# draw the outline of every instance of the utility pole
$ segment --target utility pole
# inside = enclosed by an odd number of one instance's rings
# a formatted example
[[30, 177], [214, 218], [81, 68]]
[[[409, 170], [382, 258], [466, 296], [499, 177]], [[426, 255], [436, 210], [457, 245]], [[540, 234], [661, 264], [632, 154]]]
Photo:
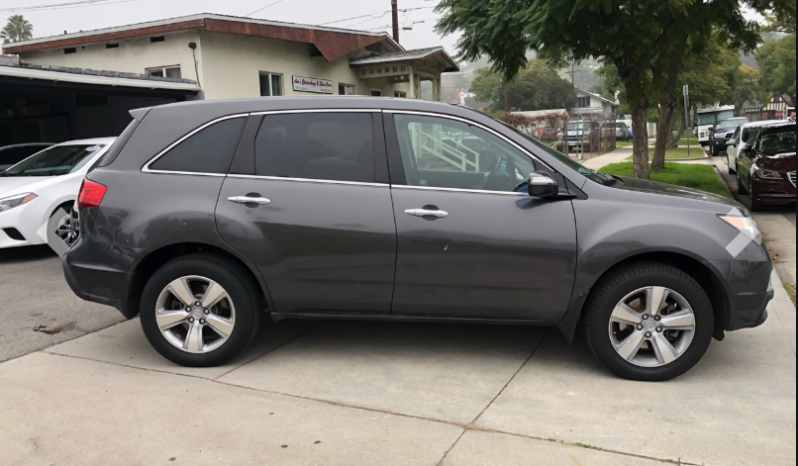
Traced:
[[399, 25], [398, 4], [398, 0], [392, 0], [392, 14], [393, 34], [393, 38], [396, 43], [399, 43], [400, 38], [399, 35]]
[[565, 74], [567, 74], [571, 76], [571, 82], [573, 87], [575, 87], [575, 78], [576, 74], [580, 73], [582, 71], [577, 71], [575, 62], [572, 62], [571, 71], [566, 71]]
[[689, 86], [684, 84], [683, 90], [684, 96], [685, 118], [685, 125], [687, 129], [688, 139], [688, 159], [690, 156], [690, 118], [689, 120], [690, 113], [689, 108], [690, 104], [689, 95]]

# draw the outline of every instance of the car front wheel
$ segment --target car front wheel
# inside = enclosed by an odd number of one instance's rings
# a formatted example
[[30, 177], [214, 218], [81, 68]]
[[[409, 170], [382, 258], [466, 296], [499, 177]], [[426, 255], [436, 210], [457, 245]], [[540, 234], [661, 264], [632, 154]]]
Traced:
[[257, 292], [239, 267], [222, 259], [206, 255], [193, 255], [171, 261], [155, 272], [145, 287], [142, 296], [140, 313], [142, 328], [151, 345], [164, 357], [177, 364], [192, 367], [212, 367], [226, 363], [242, 351], [257, 331], [262, 306]]
[[714, 330], [714, 313], [708, 296], [698, 283], [679, 269], [660, 263], [640, 263], [621, 268], [600, 282], [593, 293], [584, 322], [588, 344], [594, 354], [604, 366], [621, 377], [639, 381], [665, 381], [683, 375], [699, 362], [709, 348]]

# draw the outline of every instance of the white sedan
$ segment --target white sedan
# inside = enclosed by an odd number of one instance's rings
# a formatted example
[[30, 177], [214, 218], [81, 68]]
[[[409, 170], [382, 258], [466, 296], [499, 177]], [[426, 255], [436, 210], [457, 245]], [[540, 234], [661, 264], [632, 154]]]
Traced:
[[727, 149], [727, 158], [729, 169], [729, 174], [736, 174], [740, 154], [747, 149], [750, 141], [755, 139], [761, 127], [770, 125], [777, 122], [771, 121], [758, 121], [744, 124], [737, 129], [732, 139], [729, 143]]
[[33, 155], [17, 164], [0, 173], [0, 249], [43, 244], [48, 244], [48, 225], [55, 214], [61, 212], [61, 218], [57, 220], [57, 234], [68, 245], [77, 239], [77, 231], [72, 222], [71, 215], [82, 181], [89, 170], [108, 150], [116, 138], [101, 138], [68, 142], [56, 145]]

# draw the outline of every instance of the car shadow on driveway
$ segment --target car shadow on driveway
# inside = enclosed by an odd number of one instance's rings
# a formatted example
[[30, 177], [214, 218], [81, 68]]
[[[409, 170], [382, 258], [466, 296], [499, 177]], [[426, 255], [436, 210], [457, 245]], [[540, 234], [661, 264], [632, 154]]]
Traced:
[[48, 259], [52, 259], [58, 257], [47, 244], [40, 246], [33, 246], [18, 248], [0, 249], [0, 265], [17, 263], [30, 262]]

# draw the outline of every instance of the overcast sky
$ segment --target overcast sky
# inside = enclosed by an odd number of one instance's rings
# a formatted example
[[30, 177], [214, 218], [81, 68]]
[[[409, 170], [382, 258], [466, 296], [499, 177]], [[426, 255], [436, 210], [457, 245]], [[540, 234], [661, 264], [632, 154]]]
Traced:
[[[271, 4], [278, 3], [250, 16], [256, 18], [307, 24], [321, 24], [366, 15], [374, 16], [332, 23], [328, 26], [366, 30], [391, 30], [391, 0], [163, 0], [101, 0], [95, 5], [52, 8], [37, 10], [25, 9], [37, 6], [70, 3], [87, 3], [91, 0], [0, 0], [0, 28], [12, 14], [21, 14], [33, 24], [35, 37], [59, 35], [66, 31], [73, 32], [104, 28], [202, 13], [214, 13], [238, 16], [245, 16]], [[443, 45], [451, 54], [455, 52], [456, 37], [441, 38], [433, 30], [438, 16], [432, 11], [438, 0], [399, 0], [399, 9], [423, 8], [400, 14], [400, 23], [412, 27], [413, 31], [401, 31], [401, 44], [409, 49]], [[11, 8], [21, 8], [16, 11], [1, 11]], [[411, 24], [420, 21], [425, 23]]]

